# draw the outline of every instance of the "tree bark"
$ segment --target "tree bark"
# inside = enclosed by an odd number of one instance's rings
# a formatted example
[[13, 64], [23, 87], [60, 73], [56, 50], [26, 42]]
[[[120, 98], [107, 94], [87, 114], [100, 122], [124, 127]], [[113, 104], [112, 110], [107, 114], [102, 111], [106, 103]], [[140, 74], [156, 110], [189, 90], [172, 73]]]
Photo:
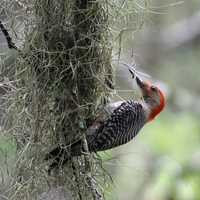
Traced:
[[[17, 88], [11, 110], [14, 115], [13, 123], [14, 125], [13, 131], [18, 145], [18, 156], [15, 169], [15, 183], [10, 196], [15, 199], [38, 199], [46, 191], [56, 188], [62, 188], [71, 199], [103, 199], [96, 174], [100, 171], [95, 161], [88, 153], [87, 142], [84, 136], [88, 124], [94, 120], [96, 110], [105, 103], [113, 87], [112, 82], [112, 70], [110, 62], [111, 56], [111, 49], [108, 42], [108, 14], [106, 11], [106, 3], [102, 1], [76, 0], [59, 0], [55, 1], [45, 0], [35, 0], [34, 7], [35, 16], [33, 25], [29, 26], [29, 30], [26, 36], [25, 44], [18, 59], [16, 70]], [[85, 154], [80, 158], [73, 158], [65, 165], [64, 169], [59, 169], [49, 176], [46, 171], [48, 164], [44, 162], [44, 156], [53, 146], [60, 145], [66, 146], [79, 139], [83, 141]]]

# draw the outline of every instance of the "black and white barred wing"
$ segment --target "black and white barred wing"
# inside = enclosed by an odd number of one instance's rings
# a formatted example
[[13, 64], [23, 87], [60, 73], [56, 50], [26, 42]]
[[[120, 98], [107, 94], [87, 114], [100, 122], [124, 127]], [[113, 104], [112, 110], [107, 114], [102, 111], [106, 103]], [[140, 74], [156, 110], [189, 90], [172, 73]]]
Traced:
[[136, 136], [139, 131], [144, 125], [146, 121], [145, 114], [142, 106], [140, 103], [132, 101], [126, 101], [128, 102], [123, 102], [120, 106], [115, 109], [109, 118], [100, 125], [94, 134], [88, 134], [87, 138], [89, 149], [92, 152], [101, 151], [113, 148], [114, 147], [119, 146], [128, 142]]
[[87, 135], [92, 135], [96, 134], [96, 132], [104, 123], [104, 122], [108, 120], [116, 109], [120, 107], [123, 102], [124, 104], [124, 101], [119, 101], [111, 103], [110, 103], [103, 107], [104, 108], [99, 109], [98, 113], [97, 111], [97, 116], [95, 120], [89, 128], [88, 126]]

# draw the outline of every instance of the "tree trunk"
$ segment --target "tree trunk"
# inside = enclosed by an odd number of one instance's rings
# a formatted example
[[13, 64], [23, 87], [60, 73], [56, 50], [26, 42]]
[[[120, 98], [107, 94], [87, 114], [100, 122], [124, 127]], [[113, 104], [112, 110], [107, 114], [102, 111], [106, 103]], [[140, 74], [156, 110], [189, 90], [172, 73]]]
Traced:
[[[17, 199], [44, 199], [46, 191], [50, 191], [60, 187], [65, 194], [65, 199], [103, 199], [100, 189], [99, 181], [103, 181], [97, 179], [96, 174], [103, 173], [97, 166], [97, 162], [87, 152], [87, 142], [84, 136], [88, 124], [94, 120], [96, 111], [100, 106], [106, 102], [112, 87], [112, 70], [110, 62], [111, 54], [111, 49], [108, 44], [108, 30], [106, 6], [105, 1], [73, 0], [59, 0], [55, 1], [43, 0], [35, 0], [34, 6], [35, 16], [33, 25], [28, 27], [24, 48], [21, 53], [16, 66], [16, 79], [18, 80], [13, 103], [11, 109], [14, 116], [12, 119], [14, 126], [13, 130], [18, 146], [18, 155], [15, 169], [15, 179], [14, 186], [10, 193], [10, 198]], [[54, 146], [61, 145], [65, 146], [79, 139], [83, 141], [85, 147], [86, 155], [79, 158], [73, 158], [65, 165], [64, 169], [60, 169], [56, 171], [49, 176], [46, 171], [48, 164], [44, 162], [44, 155]]]

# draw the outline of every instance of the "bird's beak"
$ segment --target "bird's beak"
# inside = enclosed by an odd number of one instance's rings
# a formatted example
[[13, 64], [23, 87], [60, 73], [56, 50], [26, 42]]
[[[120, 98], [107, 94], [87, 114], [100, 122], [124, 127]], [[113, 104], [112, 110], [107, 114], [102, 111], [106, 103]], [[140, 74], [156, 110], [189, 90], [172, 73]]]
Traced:
[[141, 90], [143, 96], [146, 96], [148, 93], [149, 88], [149, 84], [147, 82], [143, 81], [137, 76], [136, 77], [136, 82], [139, 87]]
[[137, 75], [136, 77], [136, 82], [137, 84], [140, 88], [142, 91], [145, 87], [146, 85]]

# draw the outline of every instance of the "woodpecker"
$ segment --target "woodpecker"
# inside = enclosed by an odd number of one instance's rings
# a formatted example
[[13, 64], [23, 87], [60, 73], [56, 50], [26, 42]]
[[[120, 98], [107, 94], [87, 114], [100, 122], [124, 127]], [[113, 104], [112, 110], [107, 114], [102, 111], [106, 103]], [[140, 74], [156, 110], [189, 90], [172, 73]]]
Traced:
[[[136, 82], [141, 91], [142, 96], [141, 99], [137, 100], [120, 101], [107, 105], [102, 113], [87, 130], [86, 138], [88, 146], [89, 152], [94, 152], [103, 151], [117, 147], [126, 143], [132, 140], [139, 132], [145, 124], [151, 121], [164, 109], [165, 105], [165, 97], [163, 93], [160, 89], [149, 82], [141, 80], [137, 75], [136, 78]], [[69, 151], [68, 147], [64, 148], [59, 146], [46, 155], [45, 160], [54, 159], [52, 165], [51, 163], [50, 170], [56, 166], [58, 166], [62, 158], [62, 164], [68, 160], [69, 156]], [[70, 156], [80, 156], [83, 152], [83, 146], [81, 140], [70, 145]]]

